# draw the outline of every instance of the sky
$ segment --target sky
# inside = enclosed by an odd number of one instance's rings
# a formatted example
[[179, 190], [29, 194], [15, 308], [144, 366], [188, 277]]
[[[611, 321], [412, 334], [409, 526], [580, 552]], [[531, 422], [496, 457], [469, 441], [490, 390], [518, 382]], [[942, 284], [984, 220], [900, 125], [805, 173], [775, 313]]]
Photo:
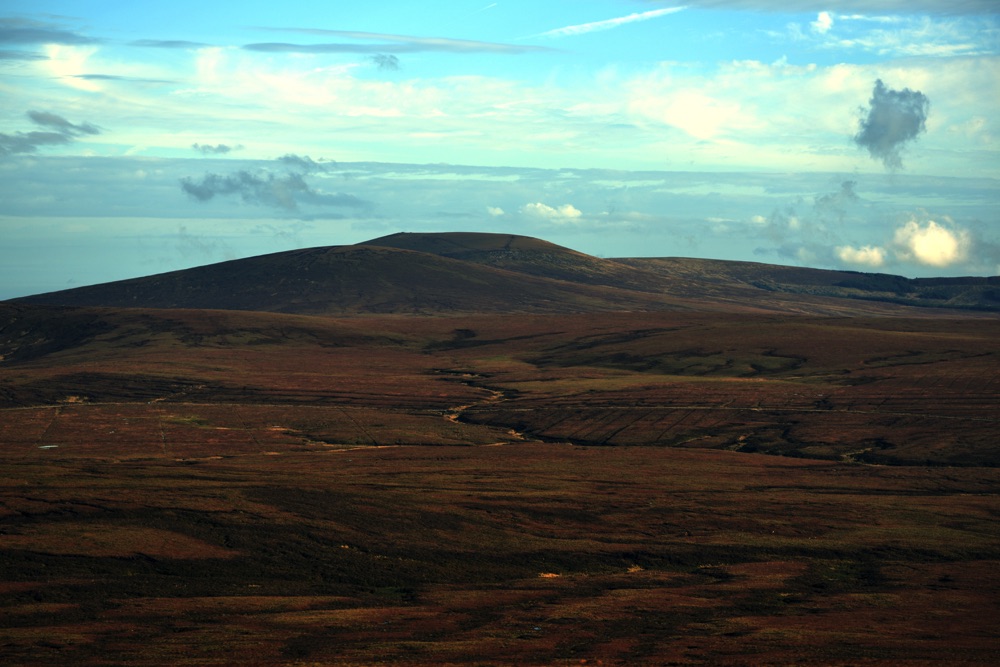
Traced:
[[297, 248], [357, 243], [395, 232], [478, 231], [532, 235], [600, 257], [686, 256], [921, 276], [1000, 275], [1000, 5], [994, 0], [692, 0], [683, 4], [653, 0], [449, 0], [348, 2], [5, 0], [0, 6], [0, 300]]

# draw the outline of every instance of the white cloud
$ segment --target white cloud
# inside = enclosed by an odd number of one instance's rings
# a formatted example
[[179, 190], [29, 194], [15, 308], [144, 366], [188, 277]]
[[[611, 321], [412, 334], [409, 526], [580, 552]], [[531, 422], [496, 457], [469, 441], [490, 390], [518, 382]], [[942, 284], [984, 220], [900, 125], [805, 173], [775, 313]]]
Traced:
[[820, 11], [816, 20], [810, 24], [813, 31], [820, 34], [825, 34], [832, 28], [834, 21], [830, 13], [826, 11]]
[[681, 6], [636, 13], [621, 17], [582, 24], [573, 25], [547, 31], [537, 36], [557, 37], [573, 36], [593, 32], [613, 29], [625, 24], [653, 19], [658, 17], [683, 11], [686, 7]]
[[[909, 87], [926, 93], [934, 106], [919, 153], [910, 156], [907, 167], [915, 173], [954, 174], [974, 163], [983, 176], [1000, 176], [1000, 118], [992, 92], [1000, 72], [1000, 60], [994, 56], [824, 66], [790, 59], [771, 63], [750, 60], [724, 63], [669, 63], [605, 68], [582, 76], [554, 73], [545, 79], [477, 75], [408, 77], [407, 70], [389, 80], [372, 80], [369, 69], [341, 58], [254, 52], [228, 47], [175, 50], [169, 63], [117, 59], [111, 46], [62, 46], [46, 60], [25, 65], [43, 81], [57, 75], [61, 84], [31, 91], [14, 77], [6, 83], [36, 107], [73, 112], [85, 101], [88, 116], [109, 130], [98, 145], [117, 154], [129, 150], [151, 156], [169, 155], [217, 133], [221, 123], [230, 141], [246, 143], [246, 157], [269, 158], [289, 152], [320, 154], [343, 161], [419, 162], [550, 167], [569, 165], [623, 169], [835, 171], [874, 170], [847, 139], [857, 131], [857, 109], [868, 101], [873, 81], [880, 77], [894, 88]], [[827, 35], [809, 33], [808, 38], [822, 43], [865, 36], [849, 26], [867, 23], [829, 12], [835, 24]], [[108, 73], [178, 82], [152, 88], [78, 76]], [[949, 43], [965, 43], [970, 33], [963, 22], [954, 37]], [[917, 45], [935, 44], [931, 36], [911, 35]], [[129, 59], [155, 52], [131, 50]], [[535, 200], [546, 195], [527, 195], [521, 201]]]
[[499, 207], [494, 207], [490, 206], [492, 207], [487, 207], [487, 211], [490, 216], [495, 217], [500, 217], [505, 215], [505, 211]]
[[885, 264], [887, 254], [884, 248], [876, 246], [865, 246], [857, 248], [850, 246], [842, 246], [835, 249], [836, 256], [843, 262], [848, 264], [861, 265], [874, 268], [880, 267]]
[[73, 88], [90, 92], [98, 92], [102, 89], [98, 83], [90, 79], [80, 78], [81, 74], [86, 74], [88, 70], [88, 60], [98, 52], [98, 48], [92, 46], [84, 47], [55, 44], [46, 45], [47, 60], [43, 61], [43, 66], [47, 69], [64, 84]]
[[962, 261], [966, 255], [969, 238], [968, 233], [963, 230], [953, 230], [932, 220], [923, 225], [916, 220], [912, 219], [896, 229], [893, 239], [899, 258], [905, 260], [939, 268], [947, 267]]
[[838, 0], [834, 3], [829, 0], [687, 0], [687, 4], [694, 7], [721, 8], [730, 8], [738, 10], [797, 13], [821, 10], [835, 3], [841, 11], [864, 12], [897, 12], [907, 14], [930, 13], [980, 13], [987, 14], [996, 12], [995, 0], [954, 0], [948, 3], [943, 3], [939, 0]]
[[536, 203], [529, 203], [521, 208], [522, 213], [532, 217], [548, 220], [557, 223], [562, 223], [576, 220], [582, 216], [582, 212], [571, 204], [565, 204], [557, 207], [553, 207], [540, 202]]
[[[934, 57], [996, 53], [995, 41], [990, 36], [992, 26], [988, 21], [980, 18], [927, 16], [883, 17], [837, 16], [837, 20], [844, 20], [835, 35], [829, 31], [833, 27], [834, 17], [823, 11], [811, 26], [819, 47], [830, 49], [860, 50], [884, 56], [897, 57], [927, 56]], [[800, 31], [790, 35], [792, 39], [804, 39]]]

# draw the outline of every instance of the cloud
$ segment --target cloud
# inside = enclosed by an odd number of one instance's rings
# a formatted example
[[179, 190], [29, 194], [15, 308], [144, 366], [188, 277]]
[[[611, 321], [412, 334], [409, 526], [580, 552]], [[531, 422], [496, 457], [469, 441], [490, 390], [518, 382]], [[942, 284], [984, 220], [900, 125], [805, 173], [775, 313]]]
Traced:
[[23, 60], [27, 61], [36, 60], [44, 60], [48, 59], [48, 56], [40, 54], [24, 51], [0, 50], [0, 61], [5, 60]]
[[836, 4], [837, 9], [844, 12], [873, 13], [932, 14], [992, 14], [997, 12], [995, 0], [955, 0], [945, 3], [938, 0], [839, 0], [835, 3], [825, 0], [687, 0], [686, 4], [691, 7], [768, 12], [801, 13], [815, 12], [829, 10], [832, 4]]
[[218, 144], [214, 146], [206, 144], [195, 143], [190, 147], [193, 149], [200, 152], [205, 155], [218, 155], [227, 154], [235, 150], [240, 150], [244, 147], [241, 145], [231, 146], [224, 144]]
[[949, 221], [945, 225], [929, 219], [924, 222], [912, 218], [895, 229], [888, 249], [880, 245], [868, 245], [857, 247], [846, 245], [834, 248], [834, 255], [845, 264], [859, 265], [871, 268], [878, 268], [890, 263], [890, 248], [893, 261], [941, 269], [953, 266], [968, 260], [972, 249], [972, 236], [967, 230], [957, 228]]
[[175, 81], [162, 79], [153, 79], [118, 75], [102, 74], [79, 74], [75, 75], [69, 75], [75, 78], [86, 80], [111, 81], [125, 81], [135, 83], [166, 84], [176, 83]]
[[13, 134], [0, 133], [0, 156], [18, 153], [31, 153], [36, 151], [39, 146], [68, 144], [82, 135], [93, 135], [100, 134], [101, 129], [90, 123], [75, 124], [56, 114], [50, 112], [31, 110], [26, 115], [35, 123], [47, 131], [18, 132]]
[[857, 203], [860, 199], [854, 190], [858, 182], [851, 180], [841, 182], [841, 189], [837, 192], [816, 197], [814, 207], [816, 213], [822, 217], [831, 214], [837, 217], [838, 220], [843, 221], [849, 207], [853, 204]]
[[59, 115], [48, 112], [31, 110], [27, 114], [29, 118], [37, 124], [42, 126], [51, 128], [59, 132], [72, 136], [78, 136], [84, 134], [96, 135], [100, 133], [100, 129], [96, 126], [89, 123], [74, 124]]
[[[830, 16], [829, 28], [833, 28], [834, 19], [838, 20], [838, 30], [821, 30], [821, 20], [811, 24], [818, 48], [846, 52], [864, 51], [884, 57], [951, 57], [961, 55], [981, 55], [995, 53], [994, 22], [987, 17], [931, 17], [924, 15], [872, 16], [839, 14]], [[791, 38], [801, 40], [806, 38], [798, 24], [792, 23], [789, 27]]]
[[865, 246], [857, 248], [850, 246], [843, 246], [835, 248], [835, 255], [843, 262], [848, 264], [861, 265], [872, 268], [882, 267], [886, 261], [887, 253], [885, 249], [877, 246]]
[[582, 216], [582, 212], [571, 204], [566, 204], [556, 207], [552, 207], [540, 202], [536, 203], [530, 203], [522, 207], [521, 212], [528, 216], [542, 219], [557, 223], [567, 222], [578, 219]]
[[199, 182], [187, 176], [180, 180], [182, 190], [196, 201], [207, 202], [218, 196], [237, 195], [246, 203], [296, 211], [300, 204], [356, 208], [366, 208], [370, 203], [355, 196], [341, 193], [334, 194], [320, 193], [307, 184], [302, 174], [296, 172], [278, 177], [273, 174], [257, 175], [245, 170], [241, 170], [231, 174], [225, 175], [210, 173], [205, 174]]
[[99, 43], [100, 40], [59, 28], [52, 24], [48, 23], [24, 19], [0, 18], [0, 46], [34, 44], [63, 44], [68, 45], [91, 44]]
[[182, 40], [162, 40], [142, 39], [129, 42], [130, 46], [153, 48], [176, 49], [200, 49], [214, 46], [206, 43]]
[[900, 259], [938, 268], [948, 267], [965, 259], [968, 250], [969, 234], [963, 230], [953, 230], [932, 220], [923, 225], [914, 218], [895, 230], [893, 242], [896, 248], [897, 255]]
[[625, 16], [599, 21], [567, 26], [547, 31], [536, 36], [544, 37], [560, 37], [573, 36], [612, 29], [631, 23], [645, 21], [682, 11], [687, 8], [682, 6], [635, 13]]
[[328, 30], [305, 28], [266, 28], [267, 30], [329, 36], [374, 43], [356, 43], [346, 42], [311, 44], [273, 43], [256, 43], [244, 45], [242, 48], [250, 51], [304, 53], [365, 53], [379, 55], [388, 52], [406, 53], [425, 52], [515, 54], [545, 51], [551, 50], [544, 47], [442, 38], [434, 38], [353, 31]]
[[866, 148], [873, 159], [880, 159], [889, 170], [902, 169], [901, 150], [906, 143], [916, 139], [919, 134], [925, 131], [925, 125], [929, 110], [930, 101], [923, 93], [905, 88], [901, 91], [888, 89], [879, 78], [875, 84], [866, 117], [859, 120], [859, 131], [854, 137], [854, 141], [859, 147]]
[[388, 70], [395, 71], [400, 69], [400, 64], [399, 59], [395, 55], [378, 53], [370, 57], [370, 60], [381, 70]]
[[500, 217], [505, 215], [505, 211], [499, 207], [488, 206], [487, 209], [487, 213], [492, 217]]
[[821, 34], [827, 33], [833, 27], [834, 20], [830, 13], [826, 11], [820, 11], [816, 20], [810, 24], [814, 32]]
[[293, 168], [305, 173], [319, 172], [323, 172], [327, 170], [327, 166], [311, 159], [308, 155], [304, 156], [300, 156], [293, 154], [287, 154], [276, 159], [287, 167]]

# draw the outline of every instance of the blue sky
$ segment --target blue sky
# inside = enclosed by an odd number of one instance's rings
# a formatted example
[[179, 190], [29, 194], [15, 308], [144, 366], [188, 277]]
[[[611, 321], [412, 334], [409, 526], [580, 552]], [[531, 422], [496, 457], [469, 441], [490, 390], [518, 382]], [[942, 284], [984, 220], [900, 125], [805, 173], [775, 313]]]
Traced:
[[534, 235], [600, 256], [695, 256], [918, 275], [1000, 274], [1000, 15], [994, 0], [881, 0], [826, 2], [807, 0], [702, 0], [683, 4], [642, 0], [382, 2], [378, 3], [6, 1], [0, 14], [0, 299], [298, 247], [352, 243], [398, 231], [492, 231]]

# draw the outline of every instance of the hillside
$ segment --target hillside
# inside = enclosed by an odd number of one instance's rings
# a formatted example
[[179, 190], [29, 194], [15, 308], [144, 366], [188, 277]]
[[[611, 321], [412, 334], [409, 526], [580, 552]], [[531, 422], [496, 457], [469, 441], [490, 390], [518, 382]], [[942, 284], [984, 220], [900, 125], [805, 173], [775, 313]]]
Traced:
[[399, 233], [351, 246], [330, 246], [282, 252], [138, 278], [25, 297], [13, 301], [41, 305], [246, 310], [316, 315], [506, 313], [548, 313], [683, 310], [792, 313], [826, 315], [914, 315], [914, 308], [943, 310], [1000, 311], [1000, 278], [907, 279], [899, 276], [789, 267], [743, 262], [673, 258], [601, 259], [535, 238], [505, 234], [465, 233], [412, 234]]
[[595, 257], [536, 238], [515, 235], [484, 233], [399, 233], [365, 242], [368, 246], [391, 247], [416, 251], [539, 277], [589, 285], [597, 285], [653, 293], [670, 293], [670, 285], [655, 272], [614, 261]]
[[740, 286], [777, 294], [830, 297], [891, 303], [928, 308], [948, 308], [990, 311], [1000, 311], [1000, 276], [985, 277], [909, 278], [888, 274], [829, 270], [773, 265], [750, 262], [712, 260], [686, 258], [628, 258], [615, 261], [658, 276], [674, 285], [677, 294], [699, 294], [718, 286], [731, 290]]
[[145, 277], [27, 297], [14, 301], [43, 305], [246, 310], [319, 315], [478, 312], [566, 312], [661, 308], [668, 305], [655, 295], [626, 293], [597, 286], [552, 280], [422, 252], [394, 248], [361, 245], [312, 248], [277, 253]]

